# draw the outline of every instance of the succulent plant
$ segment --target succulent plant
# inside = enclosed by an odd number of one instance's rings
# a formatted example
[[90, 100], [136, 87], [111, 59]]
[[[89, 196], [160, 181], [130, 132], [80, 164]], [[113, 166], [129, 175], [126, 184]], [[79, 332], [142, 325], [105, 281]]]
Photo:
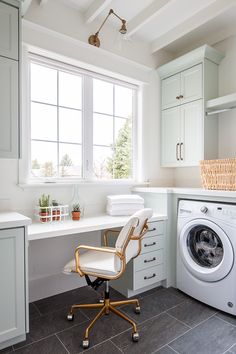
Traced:
[[72, 211], [75, 212], [80, 212], [80, 204], [78, 203], [74, 203], [72, 207]]
[[39, 198], [39, 205], [42, 213], [43, 212], [47, 212], [47, 209], [45, 208], [49, 207], [50, 203], [50, 195], [48, 195], [46, 196], [45, 194], [41, 194], [43, 195]]

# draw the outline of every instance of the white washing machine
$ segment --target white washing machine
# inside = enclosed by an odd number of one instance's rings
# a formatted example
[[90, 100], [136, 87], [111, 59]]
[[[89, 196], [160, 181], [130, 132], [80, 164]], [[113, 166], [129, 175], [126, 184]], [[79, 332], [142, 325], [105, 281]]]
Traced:
[[236, 244], [236, 205], [200, 201], [180, 200], [178, 208], [178, 214], [177, 257], [177, 288], [190, 296], [218, 309], [236, 315], [236, 264], [235, 260]]

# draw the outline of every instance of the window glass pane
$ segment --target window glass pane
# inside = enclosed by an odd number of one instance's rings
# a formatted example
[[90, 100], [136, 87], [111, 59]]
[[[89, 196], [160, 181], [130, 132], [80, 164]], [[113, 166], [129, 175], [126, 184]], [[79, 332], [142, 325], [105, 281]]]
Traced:
[[44, 142], [32, 141], [31, 144], [31, 175], [34, 177], [52, 177], [56, 176], [57, 172], [57, 144], [52, 142]]
[[31, 64], [31, 100], [37, 101], [45, 103], [56, 104], [57, 102], [57, 71], [53, 69], [43, 66], [36, 64]]
[[121, 118], [117, 118], [116, 116], [115, 121], [115, 138], [116, 140], [118, 136], [120, 131], [121, 131], [122, 134], [122, 132], [125, 128], [126, 122], [127, 124], [127, 119]]
[[126, 179], [132, 177], [132, 121], [129, 119], [115, 118], [116, 136], [114, 146], [113, 172], [113, 178], [118, 179], [122, 179], [122, 178]]
[[71, 74], [59, 71], [59, 105], [71, 108], [75, 108], [80, 109], [82, 108], [82, 81], [81, 77], [75, 74]]
[[133, 90], [131, 89], [116, 85], [115, 86], [115, 115], [117, 116], [131, 118], [132, 116], [132, 104]]
[[94, 146], [93, 151], [93, 162], [94, 160], [93, 166], [94, 172], [94, 176], [99, 179], [108, 179], [112, 178], [113, 172], [113, 167], [112, 163], [113, 163], [112, 159], [113, 151], [111, 148], [106, 147]]
[[109, 146], [113, 144], [113, 117], [111, 116], [107, 116], [99, 114], [94, 114], [93, 123], [94, 121], [93, 128], [93, 141], [95, 145], [105, 145]]
[[82, 126], [81, 111], [73, 110], [72, 109], [60, 108], [59, 111], [59, 140], [64, 142], [68, 142], [81, 143], [82, 141]]
[[31, 102], [31, 138], [34, 139], [47, 140], [51, 140], [56, 141], [57, 139], [57, 107], [48, 105], [36, 103]]
[[66, 177], [68, 176], [73, 177], [73, 176], [77, 177], [81, 177], [82, 175], [82, 150], [81, 145], [71, 144], [61, 144], [63, 143], [59, 144], [59, 152], [60, 176], [62, 177]]
[[101, 80], [93, 79], [93, 111], [96, 112], [109, 114], [113, 114], [113, 84], [106, 82]]

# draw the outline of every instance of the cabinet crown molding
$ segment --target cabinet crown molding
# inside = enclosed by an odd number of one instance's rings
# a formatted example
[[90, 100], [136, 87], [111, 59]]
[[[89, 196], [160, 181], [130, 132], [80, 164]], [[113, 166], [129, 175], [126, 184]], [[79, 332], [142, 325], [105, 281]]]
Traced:
[[168, 77], [189, 67], [197, 64], [204, 61], [204, 59], [207, 59], [214, 63], [218, 65], [224, 57], [225, 55], [212, 47], [206, 44], [185, 54], [159, 67], [157, 70], [161, 78]]

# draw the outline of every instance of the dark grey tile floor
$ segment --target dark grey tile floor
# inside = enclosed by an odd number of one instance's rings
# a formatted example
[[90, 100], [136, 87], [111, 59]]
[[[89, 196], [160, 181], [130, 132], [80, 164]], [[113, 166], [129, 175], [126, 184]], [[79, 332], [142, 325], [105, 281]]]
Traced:
[[[231, 354], [236, 353], [236, 318], [205, 305], [172, 288], [168, 289], [158, 288], [139, 295], [141, 310], [141, 315], [135, 314], [130, 306], [120, 308], [137, 322], [140, 336], [139, 343], [133, 343], [131, 339], [131, 331], [128, 323], [112, 314], [102, 317], [92, 330], [90, 337], [90, 348], [84, 352], [91, 354], [119, 354], [124, 353], [147, 354], [151, 353], [162, 354]], [[73, 322], [67, 322], [66, 317], [70, 304], [96, 302], [100, 298], [99, 294], [89, 287], [84, 287], [45, 299], [30, 304], [30, 332], [27, 336], [27, 340], [12, 347], [0, 350], [0, 354], [14, 353], [19, 354], [74, 354], [83, 352], [81, 345], [84, 330], [98, 310], [78, 311]], [[124, 299], [124, 296], [111, 289], [111, 299]]]

